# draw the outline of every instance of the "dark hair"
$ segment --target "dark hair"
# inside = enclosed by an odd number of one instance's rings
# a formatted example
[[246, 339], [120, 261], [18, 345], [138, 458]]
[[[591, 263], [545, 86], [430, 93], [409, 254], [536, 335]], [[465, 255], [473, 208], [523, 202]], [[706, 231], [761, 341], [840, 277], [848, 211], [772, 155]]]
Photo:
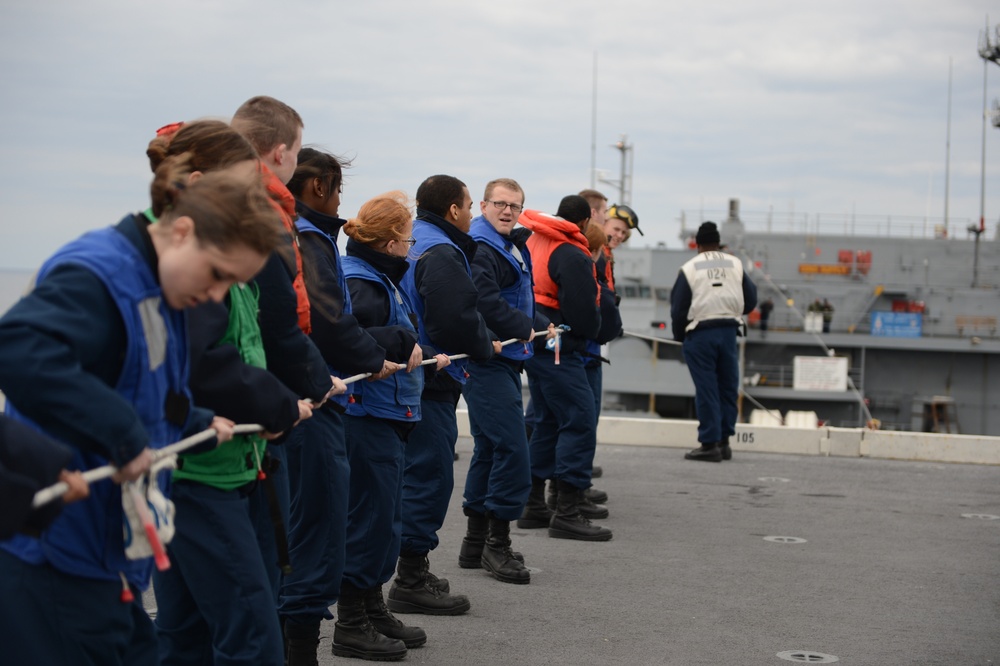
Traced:
[[283, 228], [281, 220], [256, 170], [221, 169], [207, 173], [190, 185], [186, 183], [192, 170], [190, 152], [164, 159], [156, 170], [151, 187], [151, 195], [154, 211], [160, 211], [157, 222], [163, 227], [169, 227], [178, 217], [187, 216], [194, 220], [195, 235], [200, 243], [213, 245], [224, 250], [235, 245], [244, 245], [266, 256], [279, 245]]
[[445, 218], [452, 205], [457, 205], [460, 209], [464, 203], [464, 190], [467, 189], [465, 184], [457, 178], [447, 175], [436, 175], [428, 178], [420, 185], [416, 193], [416, 202], [418, 208]]
[[298, 155], [298, 164], [294, 173], [287, 185], [288, 189], [297, 199], [301, 199], [309, 182], [314, 178], [318, 178], [323, 181], [326, 188], [331, 192], [341, 187], [343, 176], [343, 169], [350, 167], [350, 161], [346, 159], [330, 153], [323, 152], [311, 147], [301, 149]]
[[231, 125], [247, 138], [259, 154], [264, 154], [282, 144], [291, 147], [296, 141], [299, 130], [305, 126], [301, 117], [292, 107], [274, 98], [267, 96], [255, 96], [242, 104], [234, 115]]
[[257, 159], [256, 151], [247, 139], [225, 122], [214, 120], [200, 120], [183, 124], [176, 132], [159, 134], [149, 143], [146, 153], [150, 161], [151, 170], [155, 171], [166, 158], [185, 153], [190, 153], [189, 165], [192, 171], [205, 172], [230, 166], [238, 162]]
[[578, 225], [583, 221], [591, 218], [591, 207], [587, 200], [578, 195], [567, 195], [561, 200], [556, 216]]

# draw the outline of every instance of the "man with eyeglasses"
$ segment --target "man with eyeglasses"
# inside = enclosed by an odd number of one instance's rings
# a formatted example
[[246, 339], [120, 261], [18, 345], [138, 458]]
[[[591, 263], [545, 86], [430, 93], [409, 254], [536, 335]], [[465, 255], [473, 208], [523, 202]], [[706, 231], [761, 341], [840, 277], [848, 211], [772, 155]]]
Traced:
[[500, 354], [488, 361], [470, 363], [463, 395], [468, 405], [470, 428], [474, 441], [474, 451], [466, 481], [463, 508], [468, 520], [467, 532], [460, 549], [459, 564], [462, 568], [483, 568], [499, 581], [517, 584], [530, 584], [530, 573], [523, 563], [523, 557], [511, 550], [510, 522], [520, 517], [531, 487], [528, 446], [524, 425], [521, 375], [525, 361], [533, 355], [532, 341], [537, 330], [555, 330], [549, 320], [535, 311], [530, 257], [525, 244], [531, 232], [524, 228], [514, 228], [524, 205], [524, 191], [514, 179], [502, 178], [488, 182], [480, 205], [481, 215], [472, 221], [470, 234], [478, 245], [472, 264], [472, 277], [478, 291], [478, 309], [490, 329], [503, 340], [516, 339], [524, 341], [507, 345]]
[[[441, 373], [428, 368], [421, 398], [421, 419], [410, 433], [405, 449], [401, 544], [396, 577], [388, 593], [387, 605], [393, 612], [438, 615], [459, 615], [472, 607], [466, 595], [451, 595], [449, 582], [430, 573], [428, 555], [439, 543], [437, 533], [445, 519], [454, 484], [454, 452], [458, 434], [455, 410], [466, 378], [466, 359], [455, 360]], [[478, 296], [469, 267], [478, 246], [468, 234], [471, 222], [472, 197], [464, 183], [451, 175], [435, 175], [425, 180], [416, 191], [417, 213], [412, 234], [416, 241], [407, 257], [410, 267], [400, 283], [417, 317], [419, 342], [447, 355], [467, 354], [472, 361], [486, 361], [502, 349], [476, 308]]]

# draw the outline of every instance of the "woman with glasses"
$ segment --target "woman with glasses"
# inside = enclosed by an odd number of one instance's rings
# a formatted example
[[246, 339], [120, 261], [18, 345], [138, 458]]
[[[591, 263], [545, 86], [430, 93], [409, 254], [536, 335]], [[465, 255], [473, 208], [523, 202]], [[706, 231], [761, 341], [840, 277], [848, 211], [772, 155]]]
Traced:
[[[288, 544], [292, 571], [283, 575], [278, 606], [288, 644], [288, 666], [315, 663], [321, 621], [333, 618], [328, 609], [339, 599], [344, 564], [350, 470], [343, 417], [353, 386], [345, 394], [338, 396], [291, 432], [285, 444], [291, 496]], [[381, 377], [395, 372], [397, 365], [386, 360], [385, 350], [362, 329], [353, 315], [337, 244], [339, 232], [346, 221], [338, 217], [345, 162], [334, 155], [306, 147], [299, 152], [297, 166], [287, 188], [295, 196], [299, 238], [306, 288], [311, 306], [311, 337], [333, 375], [342, 376], [369, 373]]]
[[[372, 659], [402, 658], [408, 648], [423, 645], [427, 636], [421, 628], [404, 626], [386, 607], [382, 587], [392, 576], [400, 548], [404, 446], [410, 432], [420, 417], [420, 400], [425, 372], [419, 366], [425, 354], [418, 342], [411, 306], [399, 284], [408, 267], [406, 256], [412, 245], [412, 215], [403, 192], [391, 192], [366, 202], [344, 228], [349, 238], [343, 266], [356, 318], [380, 342], [390, 360], [406, 364], [405, 369], [381, 381], [362, 382], [355, 385], [354, 402], [348, 405], [345, 421], [351, 469], [350, 506], [347, 534], [347, 557], [333, 646], [334, 654]], [[438, 361], [430, 372], [440, 370], [450, 363], [446, 355], [428, 356]], [[364, 632], [369, 638], [366, 648], [358, 638]]]

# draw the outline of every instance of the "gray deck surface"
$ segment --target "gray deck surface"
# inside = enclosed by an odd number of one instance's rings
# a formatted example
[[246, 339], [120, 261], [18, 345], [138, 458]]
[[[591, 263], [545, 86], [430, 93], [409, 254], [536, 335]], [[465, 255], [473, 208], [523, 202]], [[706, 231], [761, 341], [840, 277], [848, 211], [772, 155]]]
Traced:
[[[504, 585], [480, 570], [460, 570], [456, 560], [466, 521], [461, 511], [464, 477], [471, 457], [471, 439], [460, 439], [456, 486], [439, 548], [431, 554], [432, 571], [450, 580], [454, 592], [467, 594], [473, 605], [469, 613], [457, 617], [399, 615], [405, 622], [422, 626], [430, 637], [425, 647], [410, 650], [406, 662], [438, 665], [501, 664], [670, 664], [677, 665], [822, 663], [805, 659], [834, 654], [842, 665], [1000, 664], [1000, 520], [963, 517], [963, 514], [1000, 515], [1000, 467], [735, 452], [735, 460], [720, 465], [682, 461], [682, 451], [670, 448], [599, 446], [596, 461], [606, 471], [594, 484], [609, 493], [610, 518], [599, 522], [615, 530], [607, 544], [550, 539], [544, 530], [513, 530], [514, 544], [534, 571], [530, 586]], [[323, 623], [320, 664], [360, 663], [329, 653], [334, 623]], [[805, 651], [797, 663], [778, 658], [780, 651]], [[798, 537], [806, 543], [770, 543], [765, 536]]]

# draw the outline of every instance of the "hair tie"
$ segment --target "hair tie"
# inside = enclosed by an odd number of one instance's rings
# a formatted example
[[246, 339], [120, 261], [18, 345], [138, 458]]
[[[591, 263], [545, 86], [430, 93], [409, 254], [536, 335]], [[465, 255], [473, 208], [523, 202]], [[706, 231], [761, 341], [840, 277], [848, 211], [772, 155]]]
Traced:
[[156, 136], [164, 136], [169, 137], [176, 133], [185, 123], [181, 120], [180, 122], [176, 122], [165, 125], [160, 128], [156, 130]]

